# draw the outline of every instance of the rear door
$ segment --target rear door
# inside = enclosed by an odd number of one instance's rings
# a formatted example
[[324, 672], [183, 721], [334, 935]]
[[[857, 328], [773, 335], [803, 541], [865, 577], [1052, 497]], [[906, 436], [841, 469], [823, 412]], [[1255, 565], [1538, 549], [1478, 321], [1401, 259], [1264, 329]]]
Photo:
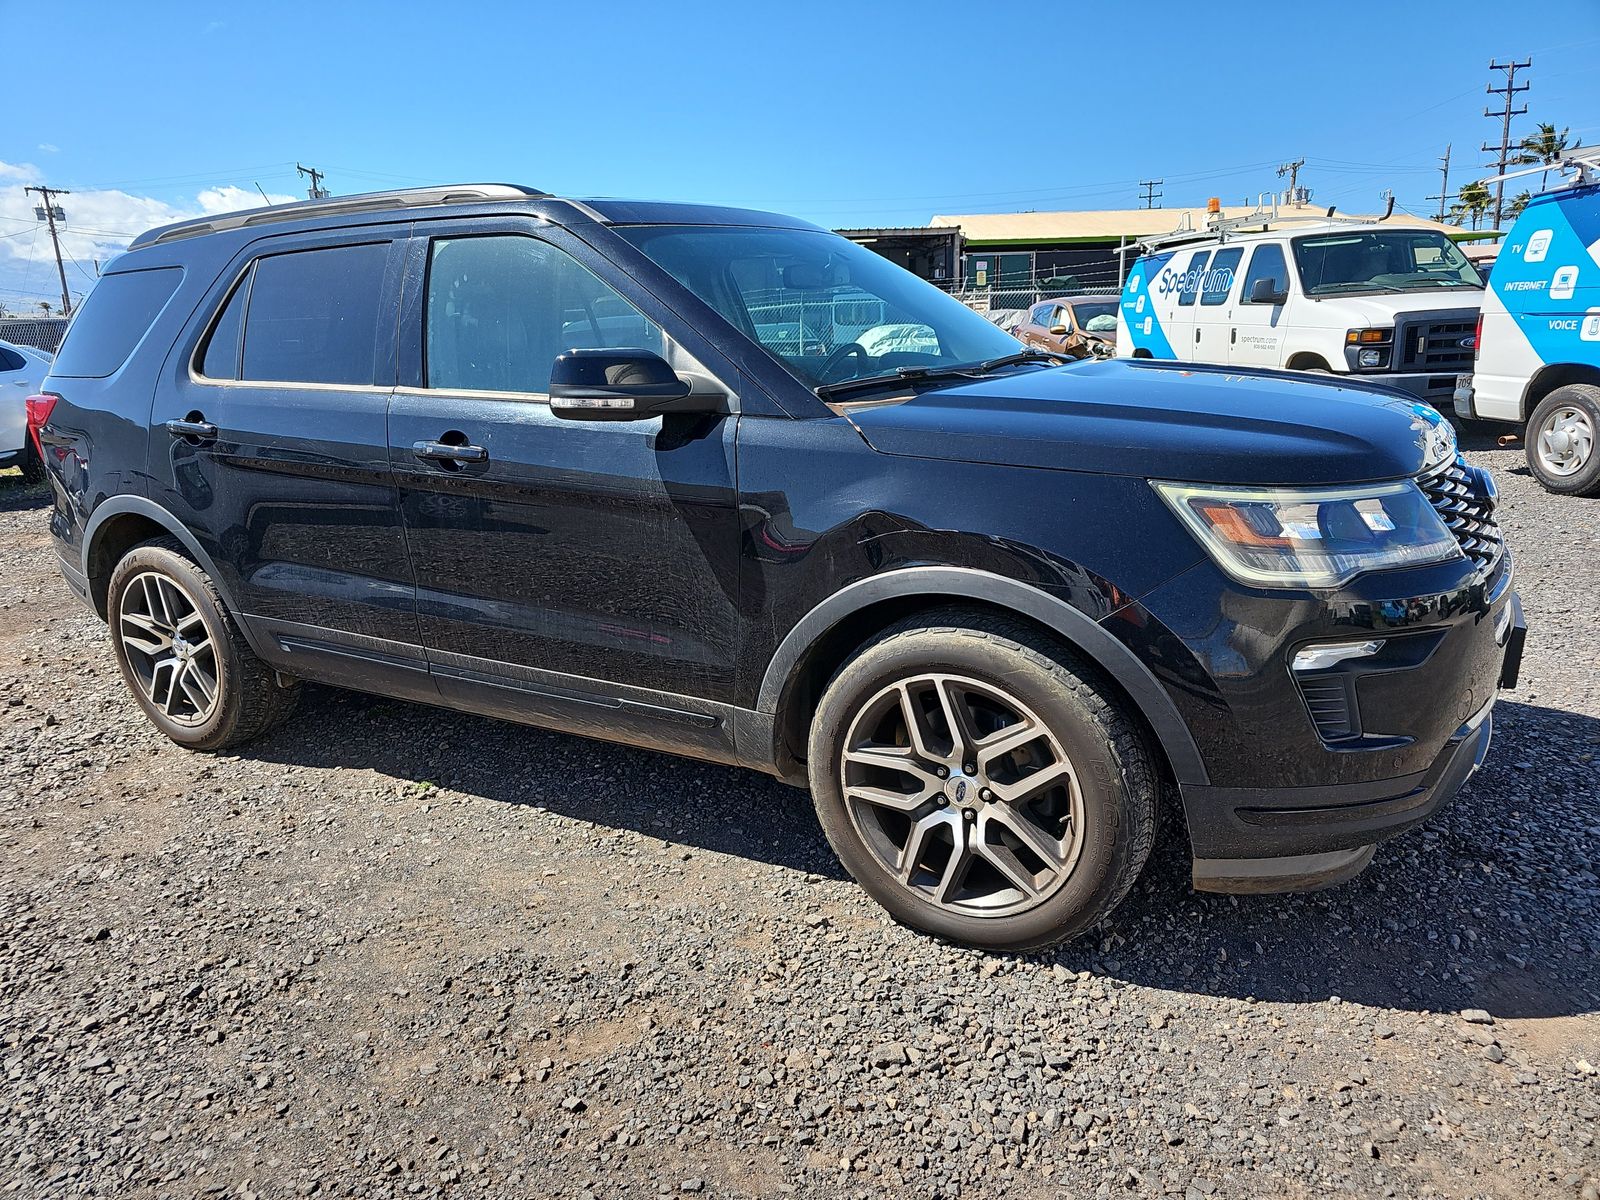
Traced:
[[[1283, 246], [1274, 242], [1263, 242], [1253, 247], [1235, 301], [1229, 306], [1232, 316], [1228, 362], [1232, 364], [1263, 367], [1276, 367], [1282, 364], [1288, 293], [1290, 286], [1288, 268]], [[1271, 282], [1273, 290], [1285, 296], [1285, 303], [1257, 303], [1250, 299], [1257, 283], [1264, 280]]]
[[405, 226], [273, 238], [236, 258], [202, 305], [203, 333], [180, 348], [185, 360], [167, 369], [177, 386], [157, 389], [149, 452], [154, 496], [205, 543], [249, 624], [290, 661], [367, 659], [384, 667], [405, 664], [426, 683], [425, 665], [418, 639], [413, 583], [388, 454], [387, 408], [395, 377], [394, 329]]
[[[617, 709], [629, 687], [717, 700], [730, 696], [735, 664], [739, 535], [735, 471], [736, 415], [604, 422], [563, 420], [550, 412], [547, 391], [553, 360], [567, 349], [602, 346], [643, 348], [661, 353], [700, 387], [736, 392], [738, 374], [700, 342], [688, 350], [671, 314], [584, 243], [545, 224], [513, 218], [428, 224], [412, 245], [403, 322], [402, 386], [390, 410], [391, 447], [417, 578], [422, 634], [440, 691], [481, 709], [519, 716]], [[428, 443], [463, 446], [462, 457], [440, 456]]]

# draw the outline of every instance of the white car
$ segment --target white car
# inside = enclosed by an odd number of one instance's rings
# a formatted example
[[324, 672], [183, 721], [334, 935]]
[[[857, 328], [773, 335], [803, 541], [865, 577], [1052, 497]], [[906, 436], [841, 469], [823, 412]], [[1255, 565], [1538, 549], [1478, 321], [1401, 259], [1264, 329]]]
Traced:
[[25, 399], [38, 390], [50, 369], [53, 359], [49, 353], [0, 340], [0, 469], [21, 466], [25, 477], [31, 480], [42, 478], [42, 468], [34, 448], [27, 441]]

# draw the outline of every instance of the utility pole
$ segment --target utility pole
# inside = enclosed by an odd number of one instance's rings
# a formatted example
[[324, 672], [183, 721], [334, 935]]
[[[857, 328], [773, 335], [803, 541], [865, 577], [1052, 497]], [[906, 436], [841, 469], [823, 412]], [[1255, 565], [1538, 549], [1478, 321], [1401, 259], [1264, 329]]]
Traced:
[[1305, 165], [1306, 161], [1303, 157], [1297, 160], [1281, 165], [1276, 172], [1280, 178], [1287, 174], [1290, 178], [1290, 182], [1288, 194], [1289, 203], [1294, 204], [1298, 202], [1298, 171]]
[[297, 173], [310, 179], [310, 185], [308, 189], [308, 199], [315, 200], [330, 197], [331, 191], [321, 186], [321, 181], [325, 177], [323, 173], [314, 168], [310, 168], [300, 165], [297, 161], [296, 166]]
[[[1510, 160], [1511, 148], [1510, 126], [1512, 117], [1527, 114], [1527, 105], [1513, 109], [1512, 102], [1515, 94], [1529, 90], [1529, 84], [1516, 85], [1515, 81], [1517, 70], [1531, 68], [1531, 60], [1520, 62], [1513, 60], [1504, 64], [1491, 60], [1490, 71], [1505, 71], [1507, 80], [1503, 87], [1486, 86], [1487, 94], [1504, 96], [1504, 110], [1496, 111], [1485, 108], [1485, 118], [1500, 118], [1502, 122], [1502, 134], [1499, 146], [1483, 143], [1482, 152], [1496, 154], [1495, 162], [1496, 174], [1504, 174]], [[1496, 184], [1494, 215], [1494, 228], [1498, 230], [1503, 220], [1505, 180], [1501, 179]]]
[[1442, 178], [1441, 183], [1441, 193], [1436, 196], [1425, 197], [1426, 199], [1439, 201], [1437, 220], [1442, 223], [1446, 216], [1446, 206], [1450, 198], [1448, 184], [1450, 160], [1452, 148], [1452, 144], [1448, 144], [1445, 153], [1440, 157]]
[[65, 211], [53, 203], [53, 197], [70, 194], [68, 190], [37, 186], [25, 187], [25, 193], [38, 193], [43, 203], [35, 209], [37, 218], [47, 222], [54, 248], [61, 288], [63, 316], [70, 316], [72, 312], [56, 222], [65, 220]]
[[1140, 186], [1143, 190], [1144, 208], [1150, 209], [1155, 207], [1154, 200], [1162, 198], [1163, 193], [1155, 192], [1154, 188], [1163, 184], [1165, 179], [1156, 179], [1140, 181]]

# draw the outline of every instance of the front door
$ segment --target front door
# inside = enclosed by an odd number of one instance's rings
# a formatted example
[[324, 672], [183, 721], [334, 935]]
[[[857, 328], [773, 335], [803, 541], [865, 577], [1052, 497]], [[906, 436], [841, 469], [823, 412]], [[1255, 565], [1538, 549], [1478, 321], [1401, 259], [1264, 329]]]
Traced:
[[[1236, 301], [1232, 305], [1232, 325], [1229, 362], [1236, 365], [1264, 367], [1282, 366], [1289, 283], [1287, 265], [1282, 246], [1276, 243], [1262, 243], [1253, 248]], [[1283, 303], [1253, 302], [1251, 296], [1258, 282], [1266, 280], [1283, 299]]]
[[704, 365], [662, 327], [676, 320], [647, 296], [648, 315], [620, 293], [635, 290], [603, 259], [571, 235], [516, 218], [502, 223], [438, 224], [412, 244], [402, 328], [401, 387], [390, 409], [390, 444], [415, 571], [422, 636], [441, 692], [482, 708], [534, 717], [552, 704], [610, 704], [629, 687], [717, 700], [731, 696], [735, 655], [739, 539], [734, 467], [736, 415], [620, 421], [573, 421], [552, 414], [547, 393], [553, 360], [569, 348], [610, 346], [652, 349], [704, 388], [737, 387], [731, 367]]
[[394, 331], [407, 226], [342, 235], [338, 245], [327, 234], [278, 237], [235, 262], [202, 309], [201, 330], [188, 338], [184, 355], [169, 364], [175, 387], [158, 389], [150, 451], [152, 496], [196, 534], [267, 652], [298, 656], [358, 651], [384, 660], [413, 658], [426, 682], [415, 617], [413, 585], [388, 451], [387, 406], [395, 380]]

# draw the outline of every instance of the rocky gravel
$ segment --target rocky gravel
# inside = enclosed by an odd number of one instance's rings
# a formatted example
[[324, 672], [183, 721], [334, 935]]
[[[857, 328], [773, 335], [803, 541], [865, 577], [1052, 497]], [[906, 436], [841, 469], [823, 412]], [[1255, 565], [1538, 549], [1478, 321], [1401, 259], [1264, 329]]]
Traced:
[[1130, 900], [1095, 936], [1047, 955], [1011, 959], [950, 947], [894, 926], [839, 872], [802, 793], [755, 775], [329, 689], [312, 689], [294, 722], [238, 756], [193, 756], [157, 737], [125, 696], [102, 630], [55, 576], [43, 491], [0, 476], [0, 1195], [39, 1196], [1073, 1197], [1600, 1196], [1600, 900], [1595, 853], [1600, 840], [1600, 503], [1547, 496], [1527, 475], [1518, 453], [1480, 438], [1468, 456], [1495, 468], [1531, 627], [1521, 687], [1502, 696], [1492, 757], [1461, 797], [1427, 826], [1385, 845], [1360, 879], [1315, 896], [1232, 898], [1191, 893], [1180, 831], [1169, 830]]

